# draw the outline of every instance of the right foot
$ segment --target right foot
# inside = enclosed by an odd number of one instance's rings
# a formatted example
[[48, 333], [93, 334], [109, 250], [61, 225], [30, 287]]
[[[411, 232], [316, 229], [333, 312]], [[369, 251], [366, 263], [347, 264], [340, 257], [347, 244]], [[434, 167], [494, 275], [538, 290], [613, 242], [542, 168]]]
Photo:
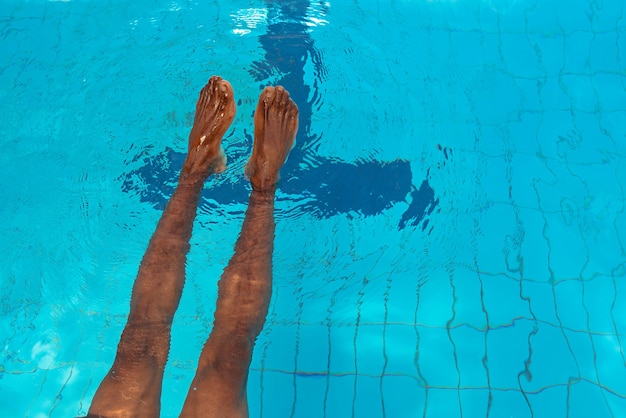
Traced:
[[279, 172], [293, 146], [298, 126], [298, 109], [296, 105], [291, 99], [288, 92], [281, 86], [275, 87], [266, 87], [261, 94], [254, 117], [254, 142], [252, 154], [244, 172], [251, 182], [253, 190], [264, 192], [274, 192], [279, 179]]
[[181, 173], [199, 175], [205, 179], [211, 174], [222, 172], [225, 168], [225, 157], [221, 147], [221, 140], [234, 118], [236, 109], [233, 90], [229, 82], [213, 75], [201, 91], [196, 107], [194, 122], [189, 138], [189, 148], [187, 157]]

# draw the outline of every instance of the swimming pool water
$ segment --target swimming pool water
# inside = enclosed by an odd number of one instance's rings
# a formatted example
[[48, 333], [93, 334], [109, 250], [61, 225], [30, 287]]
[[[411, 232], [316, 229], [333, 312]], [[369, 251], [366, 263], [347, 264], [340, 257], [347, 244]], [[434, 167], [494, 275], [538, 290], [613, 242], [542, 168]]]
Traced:
[[241, 172], [251, 149], [252, 112], [263, 85], [284, 84], [301, 109], [297, 143], [284, 170], [278, 199], [273, 298], [265, 328], [257, 341], [248, 387], [251, 417], [626, 417], [626, 362], [622, 339], [626, 334], [626, 216], [624, 212], [626, 171], [626, 7], [622, 1], [453, 0], [319, 2], [302, 0], [284, 1], [14, 1], [0, 0], [0, 190], [4, 198], [0, 207], [0, 340], [0, 417], [63, 417], [86, 413], [96, 388], [111, 364], [128, 309], [131, 288], [141, 257], [181, 167], [198, 91], [213, 73], [231, 81], [238, 101], [238, 116], [224, 142], [230, 170], [207, 184], [199, 210], [187, 266], [187, 284], [173, 328], [172, 348], [163, 386], [162, 417], [177, 416], [194, 372], [199, 351], [211, 327], [217, 280], [229, 257], [243, 219], [248, 189]]

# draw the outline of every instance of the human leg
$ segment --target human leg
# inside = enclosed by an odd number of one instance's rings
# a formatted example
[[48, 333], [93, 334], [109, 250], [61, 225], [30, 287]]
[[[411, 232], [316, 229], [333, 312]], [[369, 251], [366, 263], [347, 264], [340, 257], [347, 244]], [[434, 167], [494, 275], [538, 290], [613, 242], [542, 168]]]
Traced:
[[214, 324], [213, 329], [201, 353], [197, 371], [188, 393], [181, 417], [242, 417], [247, 415], [246, 384], [254, 343], [264, 324], [271, 296], [272, 276], [272, 256], [275, 224], [273, 215], [275, 190], [279, 177], [279, 171], [293, 145], [298, 125], [298, 111], [287, 91], [280, 87], [267, 87], [261, 95], [254, 118], [255, 128], [253, 152], [245, 171], [253, 187], [241, 233], [235, 246], [235, 252], [219, 282]]
[[141, 263], [132, 291], [130, 313], [119, 343], [115, 360], [110, 370], [101, 383], [93, 399], [89, 412], [91, 417], [159, 417], [163, 372], [169, 351], [171, 322], [179, 303], [185, 279], [185, 263], [198, 203], [204, 183], [209, 175], [222, 171], [226, 167], [221, 147], [221, 139], [233, 120], [235, 113], [235, 105], [232, 88], [229, 83], [218, 77], [212, 77], [202, 90], [197, 104], [193, 128], [190, 134], [188, 155], [182, 169], [178, 184], [167, 205], [152, 237]]

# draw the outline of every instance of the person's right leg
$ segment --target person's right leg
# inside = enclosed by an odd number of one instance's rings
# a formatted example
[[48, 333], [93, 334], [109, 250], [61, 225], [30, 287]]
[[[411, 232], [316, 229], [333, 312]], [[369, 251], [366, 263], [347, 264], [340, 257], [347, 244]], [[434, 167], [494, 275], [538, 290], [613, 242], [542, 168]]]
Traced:
[[245, 171], [252, 184], [252, 190], [242, 230], [235, 247], [235, 253], [220, 279], [213, 329], [201, 353], [197, 371], [184, 404], [181, 417], [244, 417], [248, 415], [246, 392], [247, 377], [254, 343], [264, 324], [271, 296], [272, 274], [272, 259], [274, 232], [274, 197], [279, 171], [293, 145], [298, 125], [298, 109], [282, 87], [267, 87], [261, 95], [254, 118], [255, 128], [254, 149]]

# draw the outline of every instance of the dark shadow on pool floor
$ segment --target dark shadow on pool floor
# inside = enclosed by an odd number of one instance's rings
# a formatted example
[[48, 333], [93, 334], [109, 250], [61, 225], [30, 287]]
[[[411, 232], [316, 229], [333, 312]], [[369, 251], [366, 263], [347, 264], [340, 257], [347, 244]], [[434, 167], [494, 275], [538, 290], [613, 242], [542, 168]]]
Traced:
[[[283, 175], [280, 187], [281, 192], [288, 195], [306, 196], [305, 203], [300, 204], [300, 209], [319, 218], [327, 218], [342, 214], [358, 214], [362, 216], [371, 216], [378, 215], [400, 202], [405, 202], [411, 195], [411, 203], [398, 222], [398, 229], [420, 224], [425, 217], [431, 214], [438, 204], [434, 191], [425, 178], [418, 189], [413, 186], [409, 162], [401, 160], [388, 162], [368, 161], [352, 163], [331, 159], [318, 160], [314, 168], [295, 171]], [[154, 207], [162, 210], [173, 191], [185, 154], [168, 148], [160, 154], [136, 158], [142, 166], [120, 176], [123, 191], [139, 195], [141, 201], [149, 203]], [[242, 175], [239, 181], [234, 182], [228, 181], [217, 182], [210, 188], [203, 191], [201, 205], [212, 205], [246, 204], [250, 190]], [[429, 222], [425, 221], [421, 229], [425, 229]]]

